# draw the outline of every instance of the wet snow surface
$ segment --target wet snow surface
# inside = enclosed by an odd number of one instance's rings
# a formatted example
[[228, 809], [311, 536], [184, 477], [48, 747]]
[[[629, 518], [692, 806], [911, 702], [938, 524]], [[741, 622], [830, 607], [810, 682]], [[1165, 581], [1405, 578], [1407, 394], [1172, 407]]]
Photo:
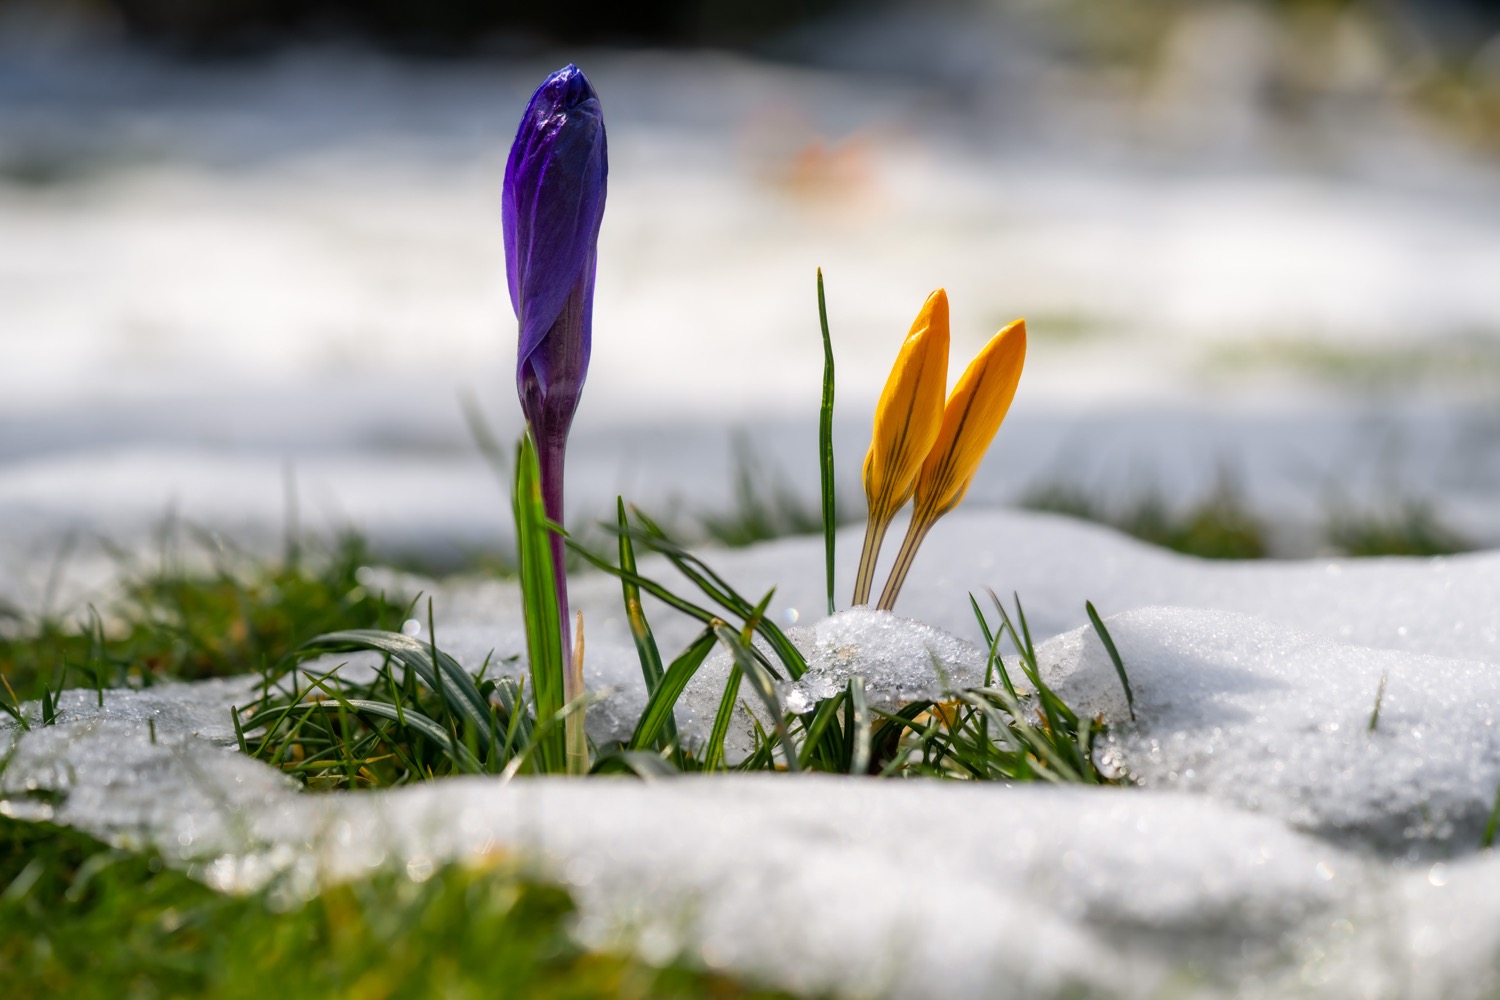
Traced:
[[[1492, 995], [1500, 946], [1500, 861], [1478, 847], [1500, 780], [1500, 554], [1436, 560], [1215, 564], [1168, 555], [1089, 526], [1041, 515], [965, 513], [945, 520], [921, 552], [898, 615], [853, 608], [826, 620], [805, 611], [821, 603], [821, 541], [802, 538], [711, 556], [711, 564], [747, 594], [782, 579], [773, 608], [812, 665], [807, 678], [782, 696], [815, 698], [866, 672], [873, 702], [888, 704], [976, 681], [984, 668], [966, 592], [1021, 590], [1046, 678], [1081, 711], [1104, 715], [1110, 745], [1137, 788], [1009, 787], [775, 776], [656, 781], [454, 780], [388, 793], [313, 795], [235, 752], [226, 707], [250, 696], [246, 680], [142, 691], [68, 694], [59, 725], [20, 735], [0, 783], [6, 813], [64, 821], [121, 842], [154, 844], [213, 884], [235, 889], [272, 881], [292, 893], [387, 862], [420, 871], [440, 860], [500, 849], [524, 851], [577, 891], [589, 941], [626, 941], [652, 955], [689, 954], [794, 987], [892, 995], [992, 996], [999, 980], [1016, 996], [1153, 995], [1182, 987], [1203, 996], [1475, 997]], [[596, 740], [624, 736], [643, 700], [638, 664], [618, 614], [614, 580], [578, 577], [574, 597], [589, 623], [588, 684], [607, 696], [589, 715]], [[435, 588], [439, 642], [465, 662], [522, 651], [515, 591], [498, 583], [456, 581]], [[686, 739], [700, 738], [712, 715], [725, 662], [711, 658], [678, 714]], [[1130, 673], [1138, 721], [1130, 722], [1113, 668], [1082, 616], [1085, 595], [1099, 604]], [[697, 627], [647, 603], [665, 648], [686, 643]], [[841, 535], [840, 579], [850, 578], [858, 534]], [[678, 585], [667, 566], [644, 558], [642, 572]], [[1376, 726], [1370, 723], [1382, 677], [1386, 683]], [[734, 737], [748, 746], [743, 716]]]

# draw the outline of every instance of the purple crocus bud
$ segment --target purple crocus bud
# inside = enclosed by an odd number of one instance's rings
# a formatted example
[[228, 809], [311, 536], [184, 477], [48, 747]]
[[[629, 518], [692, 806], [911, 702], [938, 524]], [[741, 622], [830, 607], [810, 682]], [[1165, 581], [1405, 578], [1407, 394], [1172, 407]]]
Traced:
[[[519, 323], [517, 382], [521, 404], [538, 452], [544, 503], [550, 520], [562, 523], [564, 451], [589, 362], [597, 241], [605, 200], [607, 172], [606, 138], [600, 101], [584, 74], [572, 64], [550, 75], [533, 95], [522, 118], [505, 171], [502, 216], [510, 295]], [[571, 654], [561, 537], [552, 538], [566, 657]]]
[[566, 437], [589, 361], [597, 239], [605, 201], [607, 170], [606, 138], [599, 99], [582, 71], [571, 64], [548, 77], [532, 97], [522, 119], [507, 163], [502, 210], [510, 296], [520, 324], [517, 376], [522, 407], [543, 452], [550, 437]]

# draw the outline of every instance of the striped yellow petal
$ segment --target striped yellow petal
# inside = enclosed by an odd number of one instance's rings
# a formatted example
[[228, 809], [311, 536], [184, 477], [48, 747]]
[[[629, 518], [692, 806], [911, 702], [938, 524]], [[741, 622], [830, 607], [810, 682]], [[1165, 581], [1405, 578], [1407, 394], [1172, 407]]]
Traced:
[[902, 346], [875, 410], [871, 445], [864, 464], [863, 478], [871, 517], [889, 520], [912, 495], [922, 463], [937, 439], [942, 422], [949, 347], [949, 306], [945, 290], [939, 288], [928, 297]]
[[916, 485], [917, 516], [936, 519], [955, 507], [961, 500], [1010, 407], [1020, 379], [1026, 351], [1026, 328], [1024, 320], [1016, 320], [996, 334], [961, 375], [944, 409], [941, 431], [924, 463]]
[[869, 507], [865, 540], [854, 588], [854, 604], [863, 604], [867, 599], [881, 543], [892, 517], [911, 498], [922, 462], [934, 443], [941, 425], [949, 346], [949, 310], [946, 292], [939, 288], [928, 297], [902, 346], [876, 407], [871, 445], [864, 464], [863, 479]]
[[1017, 320], [996, 334], [963, 373], [945, 405], [941, 429], [934, 446], [924, 462], [915, 487], [915, 504], [912, 519], [877, 608], [892, 609], [920, 544], [935, 522], [959, 503], [1012, 402], [1023, 367], [1026, 347], [1025, 320]]

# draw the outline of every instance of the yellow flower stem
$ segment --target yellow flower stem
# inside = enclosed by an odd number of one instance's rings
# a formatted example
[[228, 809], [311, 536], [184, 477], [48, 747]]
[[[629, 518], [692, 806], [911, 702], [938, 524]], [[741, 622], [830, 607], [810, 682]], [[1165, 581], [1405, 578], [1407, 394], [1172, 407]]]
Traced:
[[878, 519], [871, 515], [867, 520], [864, 543], [855, 581], [852, 604], [857, 606], [868, 603], [879, 552], [892, 518]]
[[895, 562], [876, 609], [888, 611], [892, 610], [919, 548], [928, 533], [941, 515], [929, 516], [930, 512], [919, 507], [914, 513], [905, 537], [898, 552]]

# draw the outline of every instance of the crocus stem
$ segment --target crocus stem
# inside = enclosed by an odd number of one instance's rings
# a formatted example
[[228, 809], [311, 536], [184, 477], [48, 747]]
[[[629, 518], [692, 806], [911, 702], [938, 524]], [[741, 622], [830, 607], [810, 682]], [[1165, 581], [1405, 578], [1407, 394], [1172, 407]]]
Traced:
[[[583, 642], [581, 613], [579, 617], [578, 646], [572, 644], [564, 558], [565, 546], [561, 533], [553, 532], [550, 537], [555, 586], [560, 619], [561, 661], [563, 665], [563, 704], [574, 706], [564, 720], [565, 741], [568, 774], [584, 774], [589, 769], [585, 725], [585, 708], [581, 701], [584, 692], [582, 672]], [[563, 506], [563, 471], [565, 462], [566, 430], [561, 434], [549, 434], [538, 446], [538, 461], [544, 510], [549, 520], [561, 527]]]
[[924, 517], [921, 509], [914, 512], [906, 535], [899, 550], [889, 578], [876, 607], [880, 610], [893, 610], [895, 602], [913, 562], [918, 549], [935, 522], [936, 517]]
[[[563, 473], [565, 457], [566, 435], [549, 434], [537, 441], [538, 461], [544, 510], [548, 519], [559, 526], [563, 525]], [[565, 663], [571, 655], [569, 607], [564, 563], [565, 545], [561, 534], [554, 532], [550, 536], [554, 580], [560, 619], [561, 652]], [[572, 701], [581, 691], [572, 690], [572, 670], [566, 670], [564, 681], [564, 702]]]
[[885, 535], [890, 523], [890, 518], [878, 520], [871, 516], [867, 521], [864, 543], [855, 581], [852, 604], [856, 605], [867, 604], [879, 553]]

